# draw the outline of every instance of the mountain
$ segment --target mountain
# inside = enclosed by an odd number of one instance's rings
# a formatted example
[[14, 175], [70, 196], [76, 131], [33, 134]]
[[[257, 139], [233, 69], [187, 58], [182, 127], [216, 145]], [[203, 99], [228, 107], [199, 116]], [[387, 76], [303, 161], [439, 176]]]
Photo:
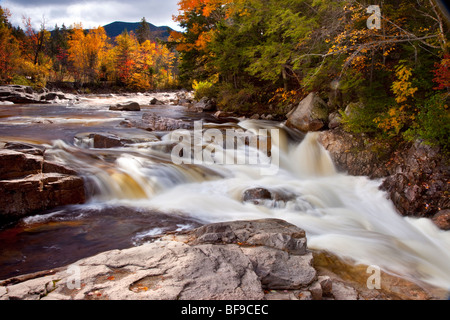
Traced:
[[[129, 32], [132, 31], [134, 32], [139, 28], [140, 22], [126, 22], [116, 21], [111, 23], [103, 26], [109, 38], [114, 38], [119, 35], [125, 30]], [[155, 40], [158, 39], [166, 41], [169, 36], [171, 31], [174, 31], [170, 27], [164, 26], [159, 27], [152, 24], [148, 23], [151, 33], [151, 40]]]

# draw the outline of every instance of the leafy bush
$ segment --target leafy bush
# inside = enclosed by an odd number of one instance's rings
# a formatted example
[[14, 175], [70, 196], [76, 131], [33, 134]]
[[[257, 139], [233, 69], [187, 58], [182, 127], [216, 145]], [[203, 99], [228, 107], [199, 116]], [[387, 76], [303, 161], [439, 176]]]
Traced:
[[204, 97], [213, 98], [216, 96], [216, 90], [214, 86], [214, 83], [210, 81], [200, 81], [194, 80], [192, 86], [194, 90], [194, 98], [199, 101], [200, 100]]
[[415, 124], [405, 133], [405, 137], [409, 140], [419, 138], [432, 145], [438, 145], [448, 152], [450, 151], [450, 111], [448, 105], [448, 95], [446, 98], [444, 94], [436, 94], [430, 98], [418, 111]]

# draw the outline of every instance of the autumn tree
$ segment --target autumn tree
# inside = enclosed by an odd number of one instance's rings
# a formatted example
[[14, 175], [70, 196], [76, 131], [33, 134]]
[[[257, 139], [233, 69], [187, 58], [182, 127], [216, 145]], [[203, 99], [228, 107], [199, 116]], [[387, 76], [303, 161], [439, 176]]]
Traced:
[[0, 6], [0, 84], [7, 84], [12, 81], [18, 64], [18, 60], [20, 55], [19, 45], [15, 37], [12, 35], [11, 26], [8, 20], [9, 12], [5, 9]]
[[72, 64], [75, 77], [78, 81], [86, 81], [93, 82], [97, 80], [99, 75], [101, 65], [106, 56], [106, 53], [108, 49], [108, 38], [103, 27], [100, 27], [92, 29], [86, 34], [81, 24], [76, 24], [73, 29], [72, 34], [68, 43], [68, 59]]

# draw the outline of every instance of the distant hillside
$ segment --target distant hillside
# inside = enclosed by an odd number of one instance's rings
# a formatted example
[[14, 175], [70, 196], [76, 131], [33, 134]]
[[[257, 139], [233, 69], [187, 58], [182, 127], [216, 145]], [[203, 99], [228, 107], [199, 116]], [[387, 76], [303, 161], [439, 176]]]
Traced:
[[[125, 30], [129, 32], [131, 31], [135, 32], [138, 27], [139, 29], [140, 22], [124, 22], [116, 21], [103, 26], [109, 38], [114, 38], [119, 35]], [[158, 39], [166, 41], [168, 38], [172, 29], [166, 26], [162, 26], [158, 27], [150, 23], [148, 23], [151, 33], [151, 39], [154, 40]]]

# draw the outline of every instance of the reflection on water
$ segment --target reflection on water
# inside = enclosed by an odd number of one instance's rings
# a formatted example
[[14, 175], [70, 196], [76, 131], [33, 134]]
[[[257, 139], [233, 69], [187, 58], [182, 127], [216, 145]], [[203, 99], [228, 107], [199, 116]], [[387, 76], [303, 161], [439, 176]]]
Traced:
[[[278, 218], [288, 221], [306, 230], [309, 248], [328, 250], [339, 256], [352, 258], [359, 263], [379, 266], [383, 269], [416, 280], [425, 281], [443, 288], [450, 288], [450, 233], [441, 231], [427, 219], [403, 218], [397, 214], [393, 205], [378, 188], [380, 182], [361, 177], [354, 177], [336, 172], [328, 154], [317, 142], [317, 134], [302, 135], [274, 122], [248, 120], [239, 122], [219, 123], [210, 116], [204, 119], [204, 128], [238, 127], [250, 131], [262, 128], [277, 128], [281, 134], [278, 143], [272, 142], [272, 151], [279, 155], [280, 170], [274, 175], [262, 175], [259, 165], [174, 165], [170, 156], [172, 145], [167, 133], [158, 133], [120, 126], [121, 121], [132, 118], [139, 120], [144, 112], [155, 112], [159, 115], [180, 119], [198, 120], [205, 115], [187, 113], [184, 108], [177, 106], [142, 107], [144, 111], [133, 113], [107, 111], [104, 99], [92, 99], [79, 105], [32, 107], [18, 107], [17, 113], [11, 111], [12, 106], [0, 106], [0, 140], [6, 141], [10, 138], [44, 140], [47, 146], [46, 157], [76, 170], [85, 179], [89, 200], [85, 205], [59, 208], [40, 216], [22, 220], [19, 224], [0, 232], [2, 242], [0, 263], [3, 277], [64, 265], [101, 251], [138, 245], [160, 233], [183, 228], [191, 228], [203, 223], [245, 219]], [[118, 146], [106, 149], [93, 148], [89, 132], [109, 133], [128, 141]], [[243, 202], [244, 191], [255, 187], [267, 189], [278, 197], [256, 202]], [[242, 157], [248, 151], [245, 146], [236, 153]], [[35, 124], [36, 118], [45, 122]]]

